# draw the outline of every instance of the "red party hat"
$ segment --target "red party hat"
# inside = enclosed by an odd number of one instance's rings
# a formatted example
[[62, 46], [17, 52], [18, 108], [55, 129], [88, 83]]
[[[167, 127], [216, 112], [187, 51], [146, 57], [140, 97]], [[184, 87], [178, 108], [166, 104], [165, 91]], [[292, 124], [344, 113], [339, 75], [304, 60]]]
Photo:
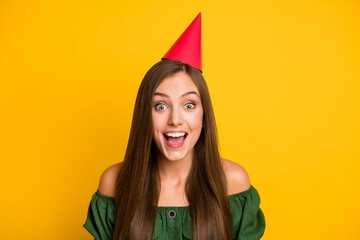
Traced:
[[201, 34], [201, 11], [188, 27], [177, 40], [164, 56], [162, 59], [171, 59], [178, 60], [182, 62], [190, 65], [198, 69], [202, 72], [202, 55]]

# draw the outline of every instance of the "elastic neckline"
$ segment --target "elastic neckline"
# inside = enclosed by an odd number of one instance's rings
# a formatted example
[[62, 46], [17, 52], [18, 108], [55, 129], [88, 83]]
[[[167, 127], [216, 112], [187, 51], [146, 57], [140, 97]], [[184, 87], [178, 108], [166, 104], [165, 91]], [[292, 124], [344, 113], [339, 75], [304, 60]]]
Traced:
[[[229, 195], [228, 196], [229, 200], [232, 200], [240, 196], [242, 196], [247, 194], [255, 188], [251, 185], [250, 184], [250, 188], [244, 191], [237, 193]], [[164, 210], [177, 209], [175, 210], [187, 209], [190, 207], [188, 206], [158, 206], [157, 209], [160, 210]], [[115, 202], [115, 201], [114, 197], [108, 196], [103, 194], [99, 192], [99, 189], [97, 189], [96, 194], [97, 194], [103, 198], [110, 200]]]

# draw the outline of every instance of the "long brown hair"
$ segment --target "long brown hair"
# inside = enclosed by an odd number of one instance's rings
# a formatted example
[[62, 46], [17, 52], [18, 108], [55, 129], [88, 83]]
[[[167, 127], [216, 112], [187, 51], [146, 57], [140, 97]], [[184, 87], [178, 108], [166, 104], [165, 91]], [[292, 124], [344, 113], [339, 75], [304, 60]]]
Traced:
[[138, 240], [147, 240], [153, 238], [160, 188], [156, 157], [156, 146], [152, 138], [153, 131], [152, 120], [152, 102], [155, 91], [162, 80], [178, 72], [185, 72], [191, 77], [199, 91], [204, 111], [203, 118], [203, 128], [199, 138], [194, 147], [194, 158], [192, 162], [192, 166], [185, 185], [185, 192], [189, 202], [189, 208], [192, 221], [193, 239], [200, 240], [212, 239], [217, 240], [232, 239], [232, 219], [227, 194], [227, 187], [225, 175], [220, 158], [218, 147], [217, 130], [210, 96], [207, 85], [201, 72], [191, 66], [176, 60], [162, 60], [149, 69], [140, 85], [135, 104], [130, 134], [124, 160], [117, 177], [115, 198], [116, 206], [116, 219], [113, 240], [125, 239]]

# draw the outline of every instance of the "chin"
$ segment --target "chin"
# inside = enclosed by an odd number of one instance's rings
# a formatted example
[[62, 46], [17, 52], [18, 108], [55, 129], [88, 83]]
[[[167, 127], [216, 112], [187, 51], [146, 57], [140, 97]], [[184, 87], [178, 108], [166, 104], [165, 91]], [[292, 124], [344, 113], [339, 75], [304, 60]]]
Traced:
[[177, 161], [185, 159], [189, 154], [190, 153], [183, 149], [183, 151], [173, 151], [166, 150], [163, 152], [161, 152], [161, 155], [166, 159], [170, 161]]
[[177, 161], [181, 160], [185, 158], [185, 156], [178, 156], [174, 155], [168, 156], [165, 155], [164, 157], [170, 161]]

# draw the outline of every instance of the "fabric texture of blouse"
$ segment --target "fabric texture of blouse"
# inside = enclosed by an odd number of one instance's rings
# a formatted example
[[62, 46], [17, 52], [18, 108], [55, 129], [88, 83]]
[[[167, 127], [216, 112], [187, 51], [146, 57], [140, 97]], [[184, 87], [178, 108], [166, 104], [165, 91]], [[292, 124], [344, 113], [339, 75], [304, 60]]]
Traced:
[[[231, 213], [233, 218], [232, 229], [232, 238], [238, 240], [258, 240], [263, 236], [265, 229], [265, 220], [263, 212], [259, 207], [260, 203], [260, 197], [256, 189], [251, 185], [248, 190], [228, 196]], [[86, 220], [83, 226], [96, 240], [112, 240], [115, 223], [116, 215], [115, 198], [101, 194], [98, 189], [93, 195], [89, 206]], [[192, 239], [192, 232], [190, 211], [188, 206], [174, 207], [170, 207], [159, 206], [156, 219], [154, 239], [161, 240]]]

